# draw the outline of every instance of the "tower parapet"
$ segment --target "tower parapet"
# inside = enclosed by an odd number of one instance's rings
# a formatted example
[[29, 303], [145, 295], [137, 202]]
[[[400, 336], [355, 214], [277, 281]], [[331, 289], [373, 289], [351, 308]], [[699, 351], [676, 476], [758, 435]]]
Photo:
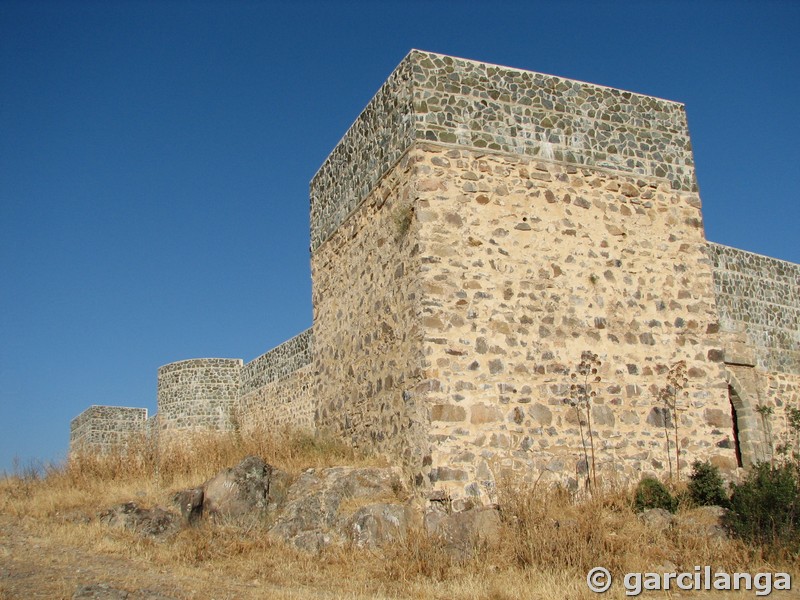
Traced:
[[692, 153], [684, 106], [680, 103], [565, 78], [420, 51], [412, 50], [400, 63], [327, 158], [311, 182], [311, 244], [313, 252], [346, 219], [414, 142], [423, 141], [477, 149], [484, 152], [502, 153], [667, 180], [672, 190], [697, 191]]

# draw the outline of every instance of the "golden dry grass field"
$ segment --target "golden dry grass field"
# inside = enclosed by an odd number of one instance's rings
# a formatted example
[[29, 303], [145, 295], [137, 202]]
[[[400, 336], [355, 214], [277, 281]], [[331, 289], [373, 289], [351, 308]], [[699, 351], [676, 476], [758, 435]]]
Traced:
[[[196, 438], [189, 449], [155, 455], [144, 447], [127, 455], [87, 456], [41, 472], [20, 473], [0, 479], [0, 600], [23, 598], [70, 599], [81, 585], [101, 584], [130, 593], [127, 598], [232, 599], [454, 599], [473, 600], [625, 598], [622, 574], [666, 570], [692, 571], [697, 564], [728, 572], [789, 572], [795, 588], [800, 588], [800, 564], [789, 555], [766, 558], [763, 551], [734, 540], [717, 540], [708, 536], [702, 519], [687, 519], [662, 533], [645, 525], [633, 511], [630, 490], [604, 490], [580, 499], [564, 491], [506, 483], [501, 490], [502, 536], [496, 548], [478, 548], [473, 558], [462, 563], [450, 557], [436, 540], [413, 530], [404, 541], [376, 551], [334, 546], [313, 557], [268, 537], [266, 524], [246, 527], [207, 524], [183, 529], [173, 537], [160, 541], [106, 526], [93, 517], [105, 507], [132, 500], [144, 506], [170, 506], [174, 491], [195, 485], [252, 453], [296, 476], [305, 468], [341, 465], [380, 465], [380, 460], [358, 454], [337, 443], [305, 436], [285, 434], [276, 438], [262, 435]], [[755, 590], [748, 592], [645, 592], [640, 598], [755, 598]], [[587, 589], [586, 574], [594, 566], [607, 567], [618, 582], [600, 596]], [[798, 598], [800, 592], [774, 592], [770, 598]]]

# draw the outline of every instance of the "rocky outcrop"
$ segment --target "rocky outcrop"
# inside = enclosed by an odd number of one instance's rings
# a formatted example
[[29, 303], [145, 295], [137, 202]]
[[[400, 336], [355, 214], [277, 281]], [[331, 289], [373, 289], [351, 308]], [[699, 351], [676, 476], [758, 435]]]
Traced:
[[257, 457], [249, 456], [232, 468], [225, 469], [209, 480], [202, 487], [202, 512], [209, 517], [215, 519], [237, 519], [258, 516], [266, 512], [271, 478], [273, 467]]
[[496, 546], [500, 542], [501, 522], [499, 510], [494, 507], [478, 507], [455, 513], [448, 513], [444, 508], [434, 504], [426, 513], [424, 519], [425, 532], [439, 539], [450, 556], [459, 560], [464, 560], [472, 557], [479, 548]]
[[418, 511], [408, 504], [395, 504], [380, 503], [363, 506], [359, 509], [348, 519], [343, 528], [343, 534], [358, 548], [373, 548], [378, 547], [401, 540], [408, 532], [409, 528], [417, 525], [418, 517]]
[[271, 534], [303, 550], [317, 551], [334, 542], [342, 542], [348, 539], [360, 539], [362, 544], [373, 544], [400, 532], [407, 523], [405, 509], [401, 504], [406, 492], [399, 469], [370, 467], [335, 467], [321, 470], [308, 469], [287, 489], [287, 501], [270, 530]]
[[183, 519], [190, 524], [193, 524], [202, 517], [203, 509], [204, 491], [202, 487], [178, 491], [173, 498], [174, 503], [179, 507]]
[[188, 523], [193, 524], [203, 516], [219, 521], [232, 521], [244, 519], [262, 519], [266, 514], [275, 510], [284, 502], [290, 479], [288, 474], [270, 465], [259, 457], [249, 456], [233, 467], [225, 469], [198, 487], [179, 491], [173, 497], [174, 502], [180, 507], [181, 514]]
[[661, 508], [651, 508], [643, 511], [639, 516], [640, 520], [649, 528], [659, 532], [662, 532], [674, 526], [676, 522], [676, 517], [668, 510]]
[[376, 548], [400, 541], [413, 530], [432, 537], [453, 557], [459, 560], [472, 557], [475, 549], [487, 544], [494, 544], [499, 538], [500, 518], [498, 509], [480, 507], [453, 513], [441, 502], [435, 502], [427, 509], [410, 494], [400, 469], [391, 467], [357, 467], [343, 466], [321, 469], [308, 469], [294, 480], [286, 473], [253, 456], [249, 456], [234, 467], [225, 469], [199, 486], [177, 492], [172, 498], [180, 510], [180, 515], [160, 508], [144, 509], [132, 502], [116, 506], [101, 513], [100, 520], [112, 526], [123, 527], [151, 536], [164, 536], [175, 532], [183, 525], [194, 525], [202, 520], [239, 524], [256, 522], [264, 525], [271, 536], [304, 551], [316, 553], [333, 544], [350, 544], [359, 548]]
[[724, 517], [727, 512], [725, 508], [718, 506], [702, 506], [673, 514], [664, 509], [656, 508], [645, 510], [639, 515], [639, 519], [650, 529], [659, 533], [663, 533], [670, 529], [679, 529], [686, 535], [705, 538], [718, 541], [728, 539], [728, 534], [723, 524]]
[[180, 517], [176, 514], [158, 507], [148, 509], [140, 507], [136, 502], [127, 502], [110, 508], [98, 514], [98, 520], [112, 527], [129, 529], [147, 537], [160, 538], [167, 537], [177, 532], [180, 528]]

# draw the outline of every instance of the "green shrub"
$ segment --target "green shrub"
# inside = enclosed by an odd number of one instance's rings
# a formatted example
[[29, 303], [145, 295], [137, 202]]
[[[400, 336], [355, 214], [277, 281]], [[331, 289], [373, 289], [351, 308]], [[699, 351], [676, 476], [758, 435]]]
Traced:
[[760, 463], [750, 471], [745, 481], [739, 485], [734, 485], [730, 503], [730, 510], [725, 519], [725, 523], [732, 534], [749, 542], [775, 547], [785, 547], [796, 551], [800, 545], [800, 487], [798, 479], [798, 465], [792, 462], [772, 467], [769, 463]]
[[693, 465], [693, 469], [688, 486], [689, 495], [693, 503], [702, 506], [709, 506], [714, 505], [726, 507], [729, 505], [729, 500], [724, 488], [724, 484], [717, 467], [708, 462], [704, 462], [696, 461]]
[[652, 478], [644, 478], [638, 483], [634, 497], [634, 508], [637, 513], [647, 509], [656, 508], [662, 508], [674, 513], [677, 508], [677, 501], [665, 486], [659, 480]]

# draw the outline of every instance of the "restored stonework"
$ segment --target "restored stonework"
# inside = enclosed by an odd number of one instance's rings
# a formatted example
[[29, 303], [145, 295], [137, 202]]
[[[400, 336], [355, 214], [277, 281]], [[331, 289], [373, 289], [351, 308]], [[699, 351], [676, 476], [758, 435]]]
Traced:
[[313, 331], [309, 329], [245, 365], [241, 373], [238, 407], [235, 416], [236, 424], [244, 429], [251, 429], [255, 427], [291, 427], [314, 430], [314, 407], [309, 389], [313, 381], [313, 370], [312, 366], [314, 343]]
[[242, 363], [240, 359], [212, 359], [186, 360], [161, 367], [158, 372], [158, 402], [159, 428], [164, 429], [211, 429], [224, 430], [230, 427], [231, 417], [237, 398]]
[[298, 369], [282, 378], [271, 381], [248, 393], [241, 392], [238, 411], [234, 425], [240, 427], [245, 431], [261, 428], [262, 430], [286, 427], [311, 431], [315, 429], [314, 411], [315, 406], [312, 400], [311, 388], [314, 382], [314, 366], [309, 364]]
[[[412, 50], [398, 66], [312, 179], [310, 188], [313, 327], [253, 361], [210, 359], [177, 362], [159, 369], [159, 414], [149, 428], [161, 431], [287, 426], [330, 431], [357, 446], [372, 448], [401, 462], [418, 485], [457, 499], [494, 500], [496, 481], [505, 473], [581, 486], [593, 467], [599, 479], [623, 481], [680, 468], [706, 458], [729, 470], [768, 458], [787, 433], [786, 408], [800, 404], [800, 266], [709, 243], [705, 237], [685, 112], [682, 104], [561, 78]], [[74, 445], [94, 418], [85, 412], [72, 423]], [[583, 375], [580, 361], [590, 354], [598, 371]], [[669, 388], [669, 374], [681, 373], [679, 389]], [[665, 402], [665, 391], [674, 392], [678, 412]], [[676, 465], [675, 434], [682, 461]]]
[[800, 330], [797, 325], [800, 320], [800, 291], [797, 286], [800, 281], [800, 265], [794, 264], [709, 242], [708, 250], [714, 266], [714, 285], [722, 331], [731, 333], [744, 332], [746, 339], [746, 345], [754, 351], [755, 366], [767, 371], [800, 374]]

